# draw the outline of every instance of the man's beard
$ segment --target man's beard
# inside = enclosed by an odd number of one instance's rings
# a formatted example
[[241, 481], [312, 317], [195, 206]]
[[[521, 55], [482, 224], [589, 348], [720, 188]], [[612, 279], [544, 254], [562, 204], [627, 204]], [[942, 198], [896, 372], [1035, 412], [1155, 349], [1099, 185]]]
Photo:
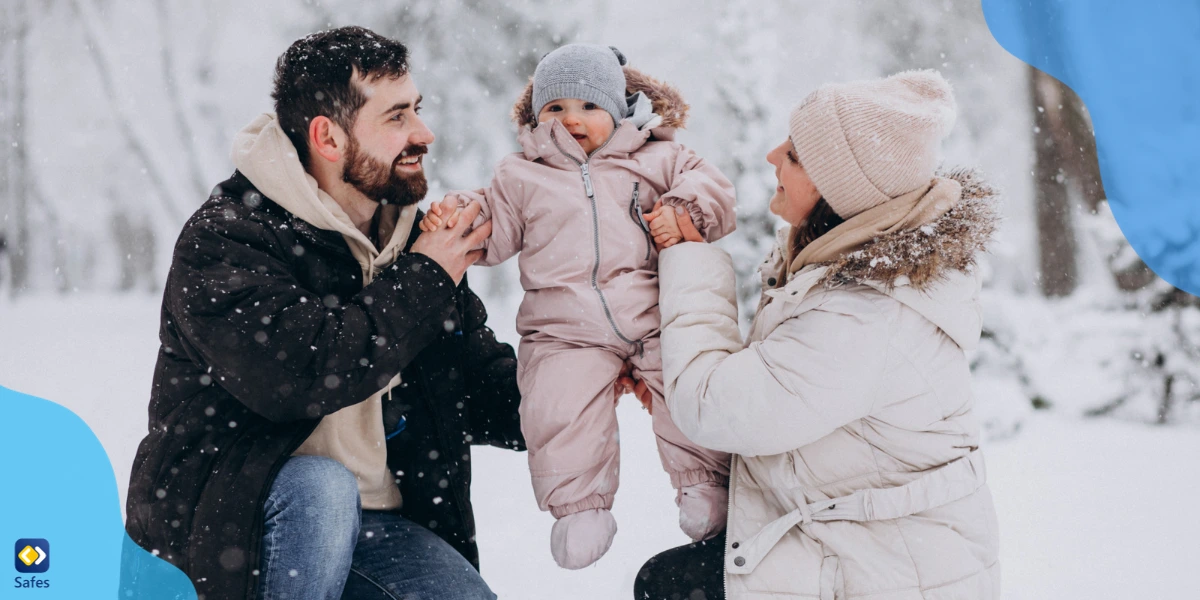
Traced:
[[429, 149], [424, 145], [410, 146], [389, 165], [360, 151], [356, 137], [350, 136], [347, 148], [347, 159], [343, 171], [343, 181], [353, 186], [370, 199], [379, 203], [403, 206], [414, 205], [423, 199], [429, 189], [423, 170], [408, 174], [397, 173], [396, 167], [401, 157], [425, 154]]

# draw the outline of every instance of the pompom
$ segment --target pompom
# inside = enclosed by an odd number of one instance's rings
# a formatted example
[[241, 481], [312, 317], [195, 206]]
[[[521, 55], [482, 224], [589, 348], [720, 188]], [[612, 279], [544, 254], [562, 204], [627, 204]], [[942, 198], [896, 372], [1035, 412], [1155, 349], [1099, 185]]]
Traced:
[[608, 46], [613, 52], [616, 56], [618, 60], [620, 65], [623, 66], [627, 64], [627, 60], [625, 56], [619, 49], [614, 46]]

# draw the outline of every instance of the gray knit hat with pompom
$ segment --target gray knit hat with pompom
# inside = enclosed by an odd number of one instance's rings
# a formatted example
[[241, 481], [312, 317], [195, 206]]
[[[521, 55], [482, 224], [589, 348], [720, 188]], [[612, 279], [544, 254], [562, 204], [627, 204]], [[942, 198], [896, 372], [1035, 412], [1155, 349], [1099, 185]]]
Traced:
[[616, 47], [593, 44], [568, 44], [548, 53], [537, 65], [533, 80], [533, 113], [536, 118], [546, 104], [557, 99], [572, 98], [594, 103], [611, 115], [615, 123], [620, 123], [628, 111], [626, 100], [626, 82], [622, 66], [626, 64], [626, 58]]

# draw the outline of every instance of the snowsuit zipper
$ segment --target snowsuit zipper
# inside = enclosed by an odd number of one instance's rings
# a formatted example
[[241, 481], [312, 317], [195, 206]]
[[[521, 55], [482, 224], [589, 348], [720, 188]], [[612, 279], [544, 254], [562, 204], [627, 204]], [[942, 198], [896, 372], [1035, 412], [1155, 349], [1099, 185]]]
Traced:
[[[589, 284], [599, 297], [607, 320], [615, 335], [623, 342], [637, 348], [640, 356], [644, 356], [644, 346], [642, 342], [631, 340], [622, 333], [616, 323], [606, 299], [598, 283], [598, 271], [600, 266], [601, 254], [600, 237], [598, 217], [598, 208], [593, 184], [590, 175], [590, 154], [587, 160], [582, 162], [562, 148], [557, 139], [551, 136], [556, 146], [561, 153], [579, 166], [586, 196], [590, 203], [592, 211], [594, 261]], [[592, 154], [600, 151], [608, 144], [607, 140], [603, 145], [596, 149]]]

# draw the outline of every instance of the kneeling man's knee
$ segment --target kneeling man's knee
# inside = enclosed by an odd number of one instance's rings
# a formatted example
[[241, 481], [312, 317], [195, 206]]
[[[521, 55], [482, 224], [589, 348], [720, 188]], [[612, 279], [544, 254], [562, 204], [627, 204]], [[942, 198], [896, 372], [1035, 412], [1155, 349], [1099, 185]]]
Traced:
[[351, 539], [356, 536], [360, 521], [361, 502], [356, 478], [344, 465], [333, 459], [317, 456], [299, 456], [289, 459], [280, 472], [272, 487], [266, 507], [266, 519], [307, 520], [336, 537], [345, 537], [337, 534], [350, 534]]

